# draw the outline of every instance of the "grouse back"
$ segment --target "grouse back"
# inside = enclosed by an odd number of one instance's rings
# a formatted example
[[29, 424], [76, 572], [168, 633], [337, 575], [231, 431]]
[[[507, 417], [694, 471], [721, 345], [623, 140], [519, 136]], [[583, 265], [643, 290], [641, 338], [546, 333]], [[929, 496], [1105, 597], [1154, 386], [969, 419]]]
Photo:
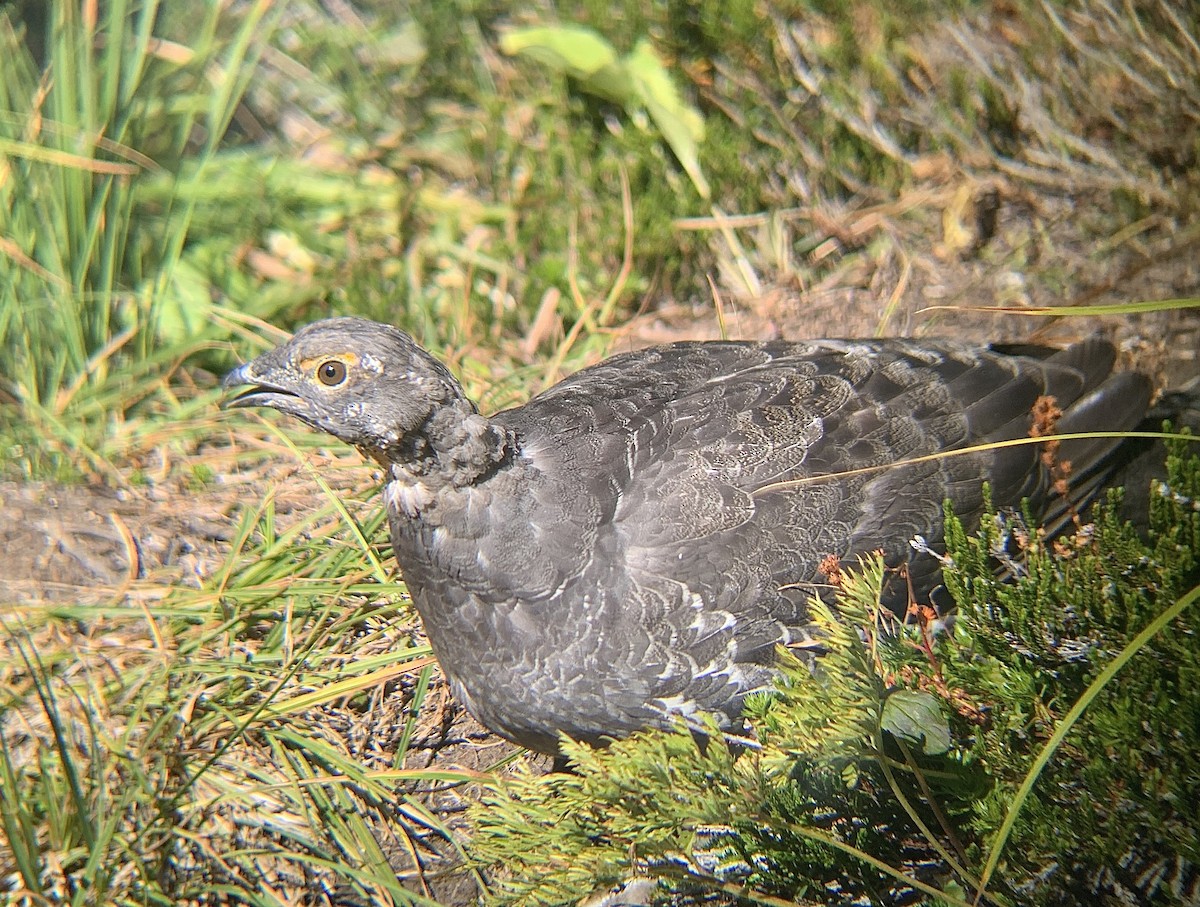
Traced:
[[938, 561], [908, 544], [916, 536], [940, 545], [945, 499], [967, 520], [979, 518], [986, 481], [998, 506], [1017, 506], [1024, 498], [1051, 521], [1061, 521], [1093, 495], [1109, 475], [1117, 440], [1064, 441], [1054, 458], [1043, 458], [1040, 444], [937, 455], [1050, 430], [1060, 433], [1132, 429], [1145, 414], [1153, 388], [1145, 375], [1113, 372], [1115, 349], [1098, 338], [1061, 350], [1004, 351], [947, 341], [684, 342], [619, 355], [580, 372], [517, 408], [482, 417], [447, 370], [396, 328], [356, 319], [332, 319], [304, 327], [291, 341], [230, 373], [226, 385], [252, 385], [230, 405], [266, 405], [298, 417], [359, 447], [389, 470], [384, 495], [396, 558], [447, 678], [466, 706], [488, 727], [533, 749], [554, 752], [561, 734], [592, 742], [710, 712], [734, 722], [747, 695], [771, 686], [777, 647], [810, 645], [809, 606], [813, 596], [828, 594], [821, 562], [882, 550], [890, 564], [907, 563], [917, 597], [927, 597], [938, 583]]

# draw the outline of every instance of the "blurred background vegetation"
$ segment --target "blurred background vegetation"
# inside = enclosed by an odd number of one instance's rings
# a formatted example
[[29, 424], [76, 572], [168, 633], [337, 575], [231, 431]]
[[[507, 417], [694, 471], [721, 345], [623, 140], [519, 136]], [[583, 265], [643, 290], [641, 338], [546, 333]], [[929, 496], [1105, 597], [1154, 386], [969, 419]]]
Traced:
[[[218, 415], [214, 382], [225, 369], [303, 322], [331, 314], [359, 314], [401, 325], [453, 366], [485, 410], [510, 404], [617, 346], [685, 336], [953, 333], [976, 339], [1056, 337], [1050, 323], [1001, 317], [990, 307], [1085, 312], [1115, 304], [1114, 330], [1170, 383], [1195, 377], [1200, 331], [1193, 302], [1200, 289], [1200, 10], [1167, 0], [1043, 2], [748, 0], [556, 2], [345, 0], [0, 0], [0, 479], [72, 482], [138, 503], [103, 529], [130, 551], [122, 581], [29, 596], [5, 610], [0, 744], [0, 818], [11, 852], [0, 864], [13, 903], [218, 903], [462, 901], [486, 880], [462, 869], [451, 784], [479, 783], [476, 772], [415, 764], [409, 748], [438, 721], [419, 709], [438, 683], [420, 634], [396, 629], [408, 616], [403, 586], [388, 576], [371, 472], [324, 440]], [[192, 533], [183, 543], [212, 558], [165, 579], [145, 565], [150, 536], [125, 526], [151, 506], [198, 513], [217, 496], [207, 542]], [[775, 881], [755, 889], [760, 900], [798, 891]], [[8, 501], [10, 524], [42, 519]], [[453, 885], [430, 880], [451, 863]]]
[[[457, 360], [489, 351], [466, 369], [492, 380], [541, 354], [574, 355], [558, 346], [567, 335], [593, 357], [632, 313], [689, 304], [711, 319], [715, 301], [758, 300], [780, 287], [800, 316], [789, 333], [913, 332], [929, 325], [895, 317], [908, 301], [1053, 305], [1193, 295], [1198, 177], [1196, 10], [1160, 2], [1138, 4], [835, 4], [755, 0], [552, 4], [343, 2], [28, 2], [2, 3], [0, 306], [0, 430], [9, 474], [101, 472], [118, 450], [137, 453], [137, 415], [187, 413], [180, 363], [219, 371], [231, 362], [225, 344], [259, 321], [284, 329], [335, 311], [393, 321]], [[870, 291], [864, 318], [821, 308], [813, 291], [836, 284]], [[520, 395], [512, 382], [492, 392], [498, 405]], [[940, 269], [941, 293], [929, 292], [927, 271]]]

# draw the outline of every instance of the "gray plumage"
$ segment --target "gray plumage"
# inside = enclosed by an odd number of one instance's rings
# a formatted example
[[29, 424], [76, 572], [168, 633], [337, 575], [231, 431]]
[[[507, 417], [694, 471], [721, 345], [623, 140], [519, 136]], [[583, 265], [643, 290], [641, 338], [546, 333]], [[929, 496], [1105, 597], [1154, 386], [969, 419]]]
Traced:
[[[984, 480], [998, 505], [1016, 506], [1024, 497], [1054, 522], [1088, 497], [1107, 476], [1116, 442], [1104, 439], [1064, 444], [1058, 459], [1072, 461], [1070, 506], [1053, 489], [1038, 446], [1029, 445], [907, 464], [903, 461], [986, 442], [1028, 436], [1034, 402], [1051, 395], [1063, 411], [1058, 432], [1129, 429], [1144, 417], [1152, 390], [1144, 375], [1113, 372], [1114, 349], [1102, 339], [1025, 355], [955, 343], [899, 340], [681, 343], [621, 354], [573, 376], [517, 408], [482, 417], [447, 369], [395, 328], [352, 317], [309, 324], [288, 343], [229, 373], [225, 386], [251, 385], [229, 405], [274, 407], [354, 445], [389, 470], [384, 496], [397, 561], [452, 690], [485, 726], [533, 749], [555, 752], [560, 732], [592, 742], [707, 711], [734, 720], [747, 694], [771, 686], [776, 646], [806, 644], [810, 598], [823, 588], [819, 565], [830, 554], [852, 563], [855, 556], [882, 548], [891, 564], [908, 561], [918, 594], [927, 596], [938, 580], [936, 560], [908, 545], [915, 535], [940, 543], [943, 499], [969, 520], [980, 514]], [[892, 465], [888, 468], [827, 478], [823, 475]]]

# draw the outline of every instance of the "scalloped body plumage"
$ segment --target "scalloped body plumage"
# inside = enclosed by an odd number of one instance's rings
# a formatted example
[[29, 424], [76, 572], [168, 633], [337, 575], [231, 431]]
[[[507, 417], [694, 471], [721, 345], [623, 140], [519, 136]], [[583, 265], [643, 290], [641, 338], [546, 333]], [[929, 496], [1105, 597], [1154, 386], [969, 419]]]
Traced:
[[[384, 497], [396, 559], [452, 690], [485, 726], [533, 749], [554, 752], [561, 734], [593, 742], [711, 712], [734, 723], [747, 694], [771, 687], [778, 645], [810, 645], [809, 602], [828, 593], [821, 563], [882, 550], [890, 564], [907, 563], [915, 593], [927, 597], [939, 581], [939, 561], [908, 544], [916, 535], [940, 544], [944, 499], [969, 521], [981, 513], [985, 481], [999, 506], [1016, 506], [1025, 498], [1052, 524], [1061, 523], [1107, 480], [1119, 442], [1103, 438], [1063, 443], [1056, 462], [1070, 462], [1065, 497], [1035, 444], [937, 458], [943, 452], [1030, 435], [1034, 405], [1053, 397], [1050, 424], [1059, 432], [1133, 429], [1145, 415], [1153, 389], [1145, 375], [1114, 371], [1115, 350], [1101, 338], [1027, 356], [946, 341], [852, 340], [680, 343], [620, 354], [582, 371], [519, 406], [487, 417], [479, 414], [449, 370], [396, 328], [350, 317], [309, 324], [289, 342], [230, 373], [226, 386], [251, 385], [231, 405], [274, 407], [354, 445], [388, 469]], [[909, 590], [895, 587], [896, 603], [903, 607]]]

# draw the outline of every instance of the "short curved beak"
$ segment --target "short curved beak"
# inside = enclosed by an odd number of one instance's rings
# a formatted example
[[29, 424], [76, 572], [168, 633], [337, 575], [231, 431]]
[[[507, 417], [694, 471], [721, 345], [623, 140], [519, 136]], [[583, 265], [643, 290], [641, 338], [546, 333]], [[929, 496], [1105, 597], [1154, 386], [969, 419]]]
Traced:
[[220, 385], [224, 389], [253, 384], [254, 382], [250, 374], [250, 367], [251, 363], [245, 363], [228, 372], [224, 377]]
[[222, 403], [224, 409], [261, 406], [279, 409], [296, 414], [305, 409], [303, 398], [288, 389], [262, 381], [253, 371], [254, 362], [248, 362], [230, 371], [223, 379], [221, 385], [223, 389], [246, 387], [242, 392]]

